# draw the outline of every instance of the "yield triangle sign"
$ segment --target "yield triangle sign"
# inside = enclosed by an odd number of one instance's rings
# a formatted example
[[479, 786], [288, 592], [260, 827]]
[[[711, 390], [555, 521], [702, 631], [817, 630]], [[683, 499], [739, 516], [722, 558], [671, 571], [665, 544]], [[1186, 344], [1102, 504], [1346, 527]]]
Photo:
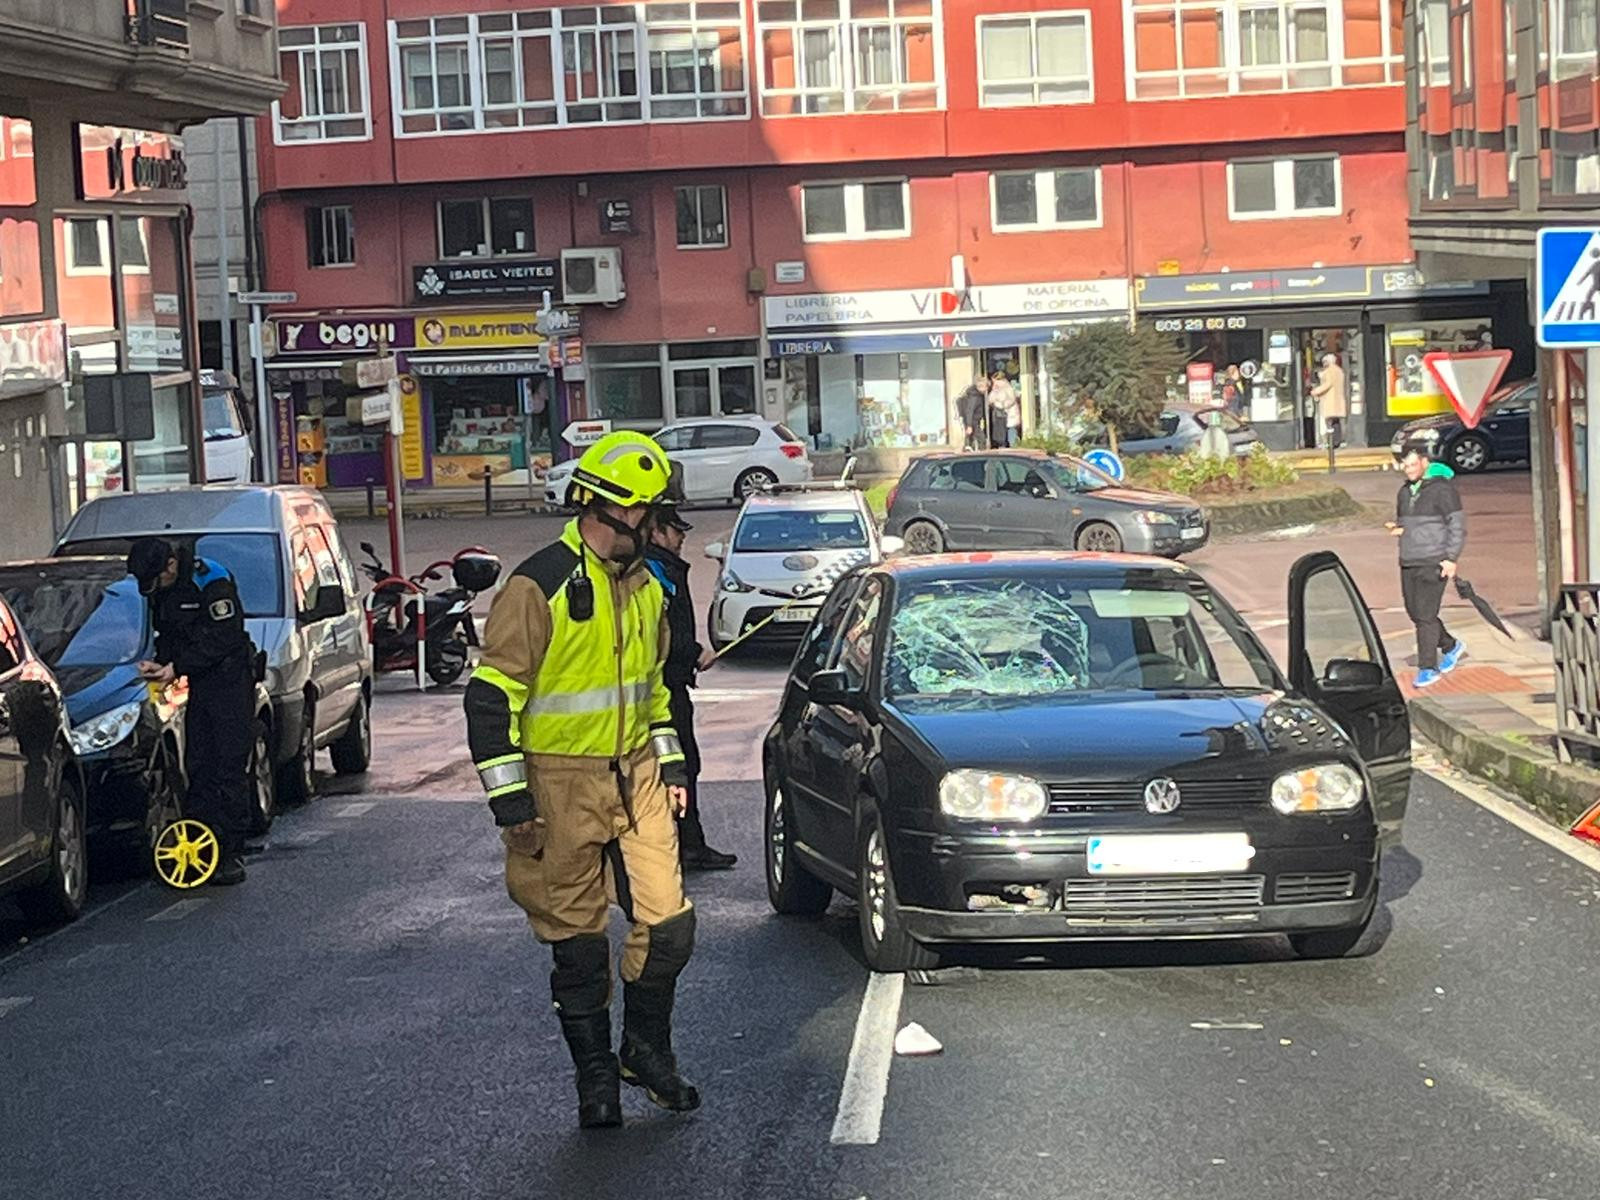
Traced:
[[1508, 348], [1471, 351], [1432, 352], [1423, 356], [1424, 363], [1441, 385], [1467, 428], [1475, 428], [1483, 414], [1486, 402], [1498, 386], [1512, 359], [1512, 353]]

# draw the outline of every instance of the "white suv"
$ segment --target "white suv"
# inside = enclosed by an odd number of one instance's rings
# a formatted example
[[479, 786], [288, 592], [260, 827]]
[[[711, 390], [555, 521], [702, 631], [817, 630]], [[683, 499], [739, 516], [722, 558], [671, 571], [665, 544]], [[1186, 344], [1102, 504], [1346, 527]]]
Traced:
[[[805, 442], [784, 425], [751, 415], [685, 419], [668, 425], [650, 435], [666, 450], [669, 460], [682, 466], [685, 497], [688, 501], [741, 500], [772, 484], [801, 484], [812, 479], [812, 468]], [[575, 460], [554, 465], [546, 476], [545, 499], [552, 504], [564, 505]]]
[[774, 618], [750, 640], [793, 638], [804, 631], [835, 581], [856, 564], [877, 562], [903, 548], [901, 538], [881, 536], [863, 494], [852, 485], [814, 484], [808, 487], [775, 488], [747, 497], [728, 542], [707, 544], [705, 555], [723, 564], [707, 620], [712, 647], [720, 649], [766, 617]]

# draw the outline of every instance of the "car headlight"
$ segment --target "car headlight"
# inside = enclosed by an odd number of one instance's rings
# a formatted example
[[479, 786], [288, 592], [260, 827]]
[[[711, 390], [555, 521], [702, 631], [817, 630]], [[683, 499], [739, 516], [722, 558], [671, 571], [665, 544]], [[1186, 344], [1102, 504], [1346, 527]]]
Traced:
[[1133, 513], [1133, 520], [1142, 525], [1151, 526], [1176, 524], [1176, 519], [1172, 514], [1157, 510], [1141, 510]]
[[1285, 814], [1339, 811], [1347, 811], [1358, 807], [1364, 798], [1364, 783], [1359, 773], [1347, 765], [1333, 763], [1302, 768], [1279, 775], [1272, 786], [1271, 801], [1274, 808]]
[[957, 770], [944, 775], [939, 788], [940, 808], [946, 815], [969, 820], [1031, 821], [1042, 815], [1047, 808], [1047, 794], [1044, 785], [1029, 777], [972, 770]]
[[745, 584], [733, 571], [725, 569], [718, 582], [719, 589], [726, 592], [735, 593], [747, 593], [755, 590], [752, 586]]
[[134, 701], [95, 717], [69, 730], [69, 740], [75, 754], [82, 756], [107, 750], [117, 745], [130, 735], [137, 726], [143, 712], [143, 701]]

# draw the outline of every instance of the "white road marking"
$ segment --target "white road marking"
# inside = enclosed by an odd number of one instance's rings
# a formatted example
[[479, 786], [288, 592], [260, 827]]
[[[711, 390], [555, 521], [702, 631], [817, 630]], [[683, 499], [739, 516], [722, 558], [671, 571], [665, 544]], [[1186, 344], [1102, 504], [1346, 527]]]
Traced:
[[32, 939], [6, 956], [1, 966], [69, 934], [83, 930], [89, 923], [104, 913], [137, 896], [142, 896], [153, 884], [147, 882], [135, 886], [107, 903], [86, 912], [74, 922], [46, 935]]
[[345, 805], [333, 815], [337, 818], [355, 818], [363, 815], [376, 806], [371, 802], [359, 802]]
[[95, 944], [64, 961], [62, 965], [66, 967], [77, 967], [104, 954], [108, 951], [127, 949], [132, 943], [121, 941], [114, 941]]
[[175, 902], [166, 908], [146, 918], [146, 922], [173, 921], [184, 919], [198, 908], [208, 903], [208, 898], [186, 898]]
[[0, 1018], [31, 1003], [33, 998], [29, 996], [19, 997], [0, 997]]
[[1566, 833], [1543, 818], [1502, 797], [1488, 787], [1467, 778], [1457, 771], [1424, 767], [1425, 772], [1440, 780], [1448, 787], [1532, 837], [1600, 874], [1600, 849]]
[[887, 1091], [904, 982], [904, 975], [872, 973], [863, 997], [830, 1141], [837, 1145], [873, 1145], [879, 1141], [882, 1114]]
[[1220, 1031], [1224, 1030], [1239, 1031], [1257, 1031], [1265, 1029], [1262, 1024], [1253, 1022], [1198, 1021], [1190, 1023], [1190, 1028], [1203, 1031]]
[[692, 697], [696, 703], [739, 702], [758, 700], [775, 700], [781, 696], [783, 689], [780, 685], [776, 687], [739, 689], [695, 688]]

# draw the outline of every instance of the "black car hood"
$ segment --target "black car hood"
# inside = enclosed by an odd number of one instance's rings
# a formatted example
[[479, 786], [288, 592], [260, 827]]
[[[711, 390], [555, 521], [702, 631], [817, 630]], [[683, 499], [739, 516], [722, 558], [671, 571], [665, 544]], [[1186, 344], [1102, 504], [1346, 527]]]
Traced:
[[62, 690], [71, 723], [76, 725], [126, 704], [141, 700], [148, 696], [148, 686], [139, 674], [135, 663], [120, 663], [104, 665], [73, 665], [55, 667], [54, 673]]
[[1348, 742], [1329, 718], [1308, 701], [1274, 692], [1218, 694], [1186, 693], [1103, 693], [1070, 699], [985, 701], [907, 699], [893, 702], [889, 710], [934, 751], [946, 769], [962, 767], [1011, 771], [1046, 780], [1144, 780], [1163, 773], [1228, 775], [1269, 771], [1279, 760], [1322, 753], [1338, 757], [1348, 750]]

